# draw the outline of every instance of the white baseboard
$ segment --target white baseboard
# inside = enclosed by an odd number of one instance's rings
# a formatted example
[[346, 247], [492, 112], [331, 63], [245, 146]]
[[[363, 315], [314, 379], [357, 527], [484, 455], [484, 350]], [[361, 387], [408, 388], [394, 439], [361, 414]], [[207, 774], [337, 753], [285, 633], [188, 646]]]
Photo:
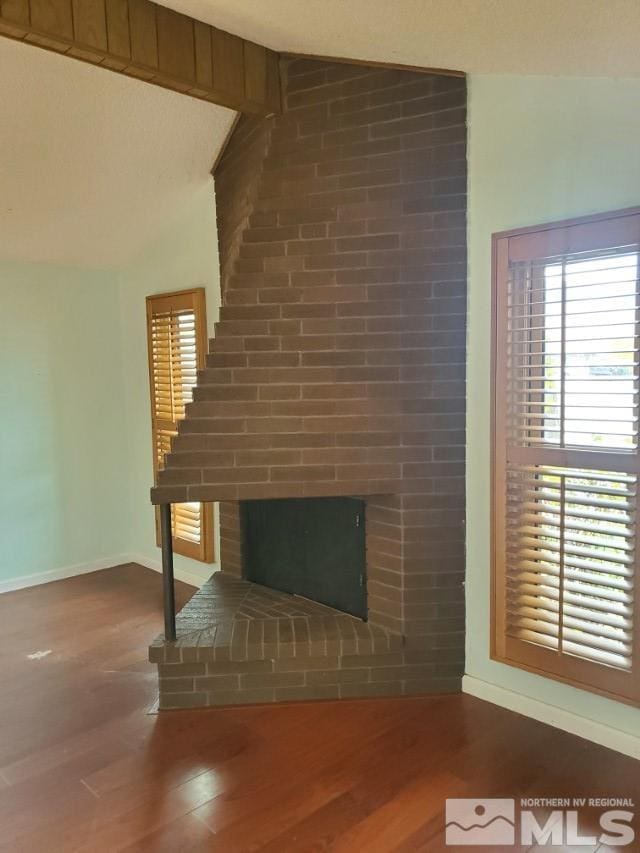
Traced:
[[[150, 559], [139, 554], [127, 553], [112, 557], [104, 558], [84, 564], [80, 564], [23, 576], [0, 582], [0, 594], [61, 580], [130, 563], [137, 563], [154, 571], [161, 573], [162, 569], [161, 561]], [[204, 583], [219, 566], [213, 564], [203, 567], [202, 572], [185, 570], [175, 567], [174, 574], [176, 579], [195, 587], [200, 588]]]
[[462, 683], [463, 692], [542, 722], [624, 754], [633, 758], [640, 759], [640, 737], [608, 726], [580, 715], [506, 689], [465, 674]]
[[0, 581], [0, 594], [64, 579], [110, 568], [130, 561], [129, 556], [125, 554], [97, 560], [84, 564], [79, 564], [18, 577], [4, 581]]
[[[200, 588], [211, 576], [217, 567], [215, 564], [208, 564], [203, 567], [202, 571], [191, 571], [182, 569], [176, 566], [174, 568], [174, 575], [175, 579], [195, 587]], [[128, 554], [126, 561], [136, 563], [159, 573], [162, 573], [162, 564], [160, 560], [156, 560], [137, 554]]]

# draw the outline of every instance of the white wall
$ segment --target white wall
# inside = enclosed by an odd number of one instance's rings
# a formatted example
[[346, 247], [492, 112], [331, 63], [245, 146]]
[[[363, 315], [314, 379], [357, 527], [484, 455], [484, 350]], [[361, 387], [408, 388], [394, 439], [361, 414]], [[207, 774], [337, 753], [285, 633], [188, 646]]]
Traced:
[[[640, 734], [640, 710], [489, 660], [489, 502], [490, 284], [492, 232], [640, 204], [640, 80], [473, 76], [469, 82], [469, 258], [467, 530], [467, 689], [535, 714], [537, 701], [554, 707], [552, 715], [560, 725], [572, 727], [566, 715], [572, 713], [636, 737]], [[583, 731], [598, 739], [609, 735], [585, 722]], [[631, 742], [620, 734], [618, 745]], [[502, 694], [505, 689], [518, 695]]]
[[118, 282], [115, 273], [49, 266], [2, 263], [0, 267], [0, 409], [2, 420], [0, 455], [0, 591], [64, 576], [80, 569], [116, 564], [127, 547], [121, 488], [126, 465]]
[[[128, 525], [129, 549], [133, 556], [147, 564], [159, 564], [160, 552], [155, 543], [154, 510], [150, 503], [149, 492], [153, 479], [150, 404], [147, 350], [145, 297], [152, 294], [201, 286], [206, 287], [207, 315], [210, 336], [218, 318], [220, 294], [214, 187], [211, 177], [207, 182], [194, 190], [189, 205], [176, 213], [175, 219], [151, 246], [146, 247], [141, 255], [120, 276], [120, 291], [127, 422], [128, 454], [126, 510]], [[175, 555], [175, 571], [184, 579], [191, 578], [196, 582], [207, 578], [217, 566], [198, 562]], [[216, 540], [215, 553], [219, 556], [219, 544]]]

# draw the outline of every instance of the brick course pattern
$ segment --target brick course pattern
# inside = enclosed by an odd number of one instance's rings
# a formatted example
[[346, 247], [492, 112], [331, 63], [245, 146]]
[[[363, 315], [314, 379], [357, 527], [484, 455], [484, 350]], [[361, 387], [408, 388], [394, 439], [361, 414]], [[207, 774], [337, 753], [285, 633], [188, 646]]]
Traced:
[[366, 498], [368, 607], [370, 622], [404, 636], [431, 654], [445, 654], [461, 673], [464, 640], [463, 579], [466, 257], [466, 92], [465, 79], [295, 59], [285, 70], [284, 114], [267, 119], [241, 118], [215, 173], [224, 301], [208, 360], [152, 497], [153, 501], [221, 500], [222, 567], [228, 572], [242, 573], [238, 499], [351, 495]]
[[454, 691], [459, 687], [458, 666], [439, 651], [407, 648], [402, 637], [320, 604], [265, 588], [219, 571], [196, 594], [179, 615], [177, 621], [178, 641], [167, 645], [161, 635], [150, 648], [150, 660], [158, 664], [160, 709], [210, 706], [273, 701], [328, 699]]

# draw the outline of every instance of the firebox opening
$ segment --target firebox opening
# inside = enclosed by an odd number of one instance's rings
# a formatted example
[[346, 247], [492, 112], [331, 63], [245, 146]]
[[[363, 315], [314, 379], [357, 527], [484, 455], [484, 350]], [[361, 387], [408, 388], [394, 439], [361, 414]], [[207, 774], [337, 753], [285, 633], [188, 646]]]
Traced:
[[243, 571], [245, 579], [277, 590], [304, 597], [366, 620], [367, 616], [365, 538], [365, 501], [352, 498], [309, 498], [305, 499], [281, 499], [245, 501], [241, 503]]

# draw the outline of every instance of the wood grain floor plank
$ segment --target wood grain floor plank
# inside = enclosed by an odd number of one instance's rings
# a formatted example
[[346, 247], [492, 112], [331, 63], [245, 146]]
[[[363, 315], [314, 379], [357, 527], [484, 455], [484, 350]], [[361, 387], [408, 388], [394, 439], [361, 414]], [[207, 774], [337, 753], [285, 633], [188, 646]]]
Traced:
[[211, 832], [206, 825], [191, 813], [158, 830], [144, 835], [140, 840], [119, 848], [125, 853], [169, 853], [192, 853], [197, 850], [214, 850], [215, 841]]
[[[5, 680], [0, 695], [0, 851], [8, 853], [88, 853], [187, 851], [217, 853], [330, 851], [380, 853], [438, 853], [445, 850], [444, 811], [446, 796], [478, 797], [613, 796], [640, 799], [640, 765], [633, 760], [469, 696], [362, 700], [147, 714], [157, 694], [156, 672], [146, 661], [148, 641], [162, 629], [161, 579], [157, 574], [133, 564], [85, 576], [0, 596], [0, 667]], [[584, 810], [584, 832], [597, 831], [598, 810]], [[178, 583], [178, 602], [182, 606], [195, 590]], [[549, 810], [536, 811], [541, 820]]]

